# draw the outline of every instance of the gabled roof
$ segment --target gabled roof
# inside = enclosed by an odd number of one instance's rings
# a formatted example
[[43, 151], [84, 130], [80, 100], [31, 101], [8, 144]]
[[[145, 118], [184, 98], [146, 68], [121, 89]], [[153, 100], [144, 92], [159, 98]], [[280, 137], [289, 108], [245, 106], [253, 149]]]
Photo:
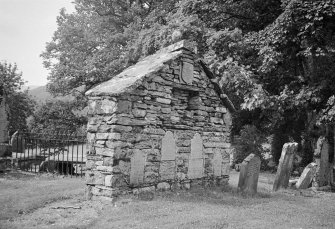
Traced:
[[[146, 57], [134, 65], [129, 67], [119, 74], [115, 76], [111, 79], [100, 84], [93, 88], [84, 93], [88, 96], [119, 95], [133, 90], [140, 86], [144, 80], [148, 76], [161, 70], [166, 62], [173, 60], [179, 57], [182, 53], [182, 49], [193, 51], [192, 44], [186, 40], [181, 41], [160, 50], [156, 53], [152, 55]], [[198, 62], [203, 68], [206, 74], [213, 84], [216, 91], [220, 96], [220, 97], [230, 111], [233, 112], [235, 111], [233, 104], [223, 92], [218, 83], [218, 80], [211, 72], [207, 67], [204, 62], [200, 61]]]

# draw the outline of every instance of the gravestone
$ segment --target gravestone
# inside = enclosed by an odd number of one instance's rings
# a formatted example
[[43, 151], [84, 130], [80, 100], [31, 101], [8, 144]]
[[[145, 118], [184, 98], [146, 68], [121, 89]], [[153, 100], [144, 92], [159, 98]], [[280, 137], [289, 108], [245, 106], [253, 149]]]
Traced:
[[135, 150], [133, 157], [131, 159], [130, 179], [130, 185], [135, 186], [137, 186], [143, 183], [144, 177], [145, 159], [145, 154], [140, 150]]
[[176, 152], [176, 144], [173, 133], [171, 131], [167, 131], [165, 135], [162, 140], [162, 148], [161, 152], [162, 156], [161, 159], [162, 161], [169, 160], [175, 160]]
[[317, 165], [317, 164], [313, 162], [306, 166], [304, 170], [296, 184], [296, 188], [299, 189], [307, 189], [311, 183], [316, 173]]
[[326, 138], [323, 142], [321, 150], [320, 165], [318, 173], [318, 186], [320, 187], [324, 186], [329, 185], [331, 170], [331, 163], [329, 163], [329, 147], [330, 147], [327, 139]]
[[261, 162], [260, 158], [254, 154], [250, 154], [247, 158], [246, 157], [242, 163], [241, 163], [238, 187], [241, 191], [244, 191], [252, 193], [252, 194], [257, 193], [257, 187], [259, 175], [260, 170]]
[[17, 131], [12, 135], [11, 140], [12, 152], [20, 153], [24, 153], [25, 151], [25, 140], [23, 136]]
[[220, 153], [220, 149], [219, 149], [214, 152], [213, 163], [214, 176], [221, 176], [222, 174], [222, 160], [223, 162], [221, 151]]
[[201, 137], [200, 134], [196, 133], [192, 139], [191, 142], [191, 152], [189, 161], [188, 174], [188, 178], [191, 179], [202, 178], [204, 173], [204, 169], [203, 150], [203, 142]]
[[294, 156], [297, 151], [298, 145], [298, 143], [285, 143], [283, 147], [276, 175], [273, 187], [273, 191], [276, 191], [281, 188], [287, 188], [289, 183], [289, 180], [291, 172], [293, 166], [293, 162]]
[[162, 154], [159, 172], [161, 180], [174, 179], [175, 175], [175, 160], [177, 147], [176, 146], [176, 141], [175, 141], [173, 133], [171, 131], [167, 131], [165, 135], [162, 140], [162, 145], [161, 154]]

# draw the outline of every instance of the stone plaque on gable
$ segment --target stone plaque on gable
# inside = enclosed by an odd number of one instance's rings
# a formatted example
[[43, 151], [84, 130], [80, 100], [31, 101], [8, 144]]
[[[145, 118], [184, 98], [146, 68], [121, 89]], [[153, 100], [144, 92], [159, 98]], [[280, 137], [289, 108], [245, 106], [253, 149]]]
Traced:
[[193, 64], [191, 64], [187, 62], [183, 62], [182, 67], [181, 77], [184, 82], [188, 84], [192, 84], [194, 75], [193, 74], [194, 68]]
[[162, 155], [161, 159], [162, 161], [169, 160], [175, 160], [176, 152], [176, 141], [175, 141], [173, 133], [171, 131], [167, 131], [165, 135], [162, 140], [162, 147], [161, 151]]
[[297, 183], [296, 184], [296, 188], [299, 189], [307, 189], [311, 183], [316, 173], [317, 165], [317, 164], [313, 162], [306, 166]]
[[201, 137], [200, 134], [196, 133], [192, 139], [191, 142], [191, 152], [190, 159], [203, 159], [203, 142]]
[[222, 155], [220, 151], [221, 150], [216, 150], [214, 153], [213, 164], [214, 176], [221, 176], [222, 174]]
[[260, 158], [254, 154], [250, 154], [241, 164], [239, 178], [238, 186], [240, 190], [245, 191], [252, 193], [257, 193], [257, 187], [260, 168], [261, 162]]
[[287, 188], [289, 183], [290, 174], [292, 169], [294, 156], [297, 151], [298, 145], [298, 143], [285, 143], [283, 147], [276, 175], [273, 187], [273, 191], [276, 191], [281, 188]]
[[143, 183], [144, 177], [145, 159], [145, 154], [140, 150], [135, 150], [133, 157], [131, 159], [130, 178], [130, 185], [137, 186]]

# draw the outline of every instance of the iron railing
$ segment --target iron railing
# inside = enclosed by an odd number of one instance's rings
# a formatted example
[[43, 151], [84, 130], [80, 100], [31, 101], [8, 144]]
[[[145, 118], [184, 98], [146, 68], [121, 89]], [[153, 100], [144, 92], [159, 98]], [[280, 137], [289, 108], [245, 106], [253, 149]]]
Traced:
[[13, 164], [18, 169], [31, 172], [42, 172], [57, 173], [62, 175], [77, 176], [83, 176], [85, 168], [86, 158], [86, 136], [70, 133], [25, 133], [19, 132], [14, 134], [11, 141]]

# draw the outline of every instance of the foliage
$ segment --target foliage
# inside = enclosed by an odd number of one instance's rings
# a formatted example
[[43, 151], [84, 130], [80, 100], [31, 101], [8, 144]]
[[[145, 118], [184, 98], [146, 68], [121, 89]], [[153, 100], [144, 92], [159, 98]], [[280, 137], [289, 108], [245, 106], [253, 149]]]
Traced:
[[3, 61], [0, 65], [0, 92], [5, 96], [8, 107], [9, 127], [8, 125], [9, 134], [12, 135], [16, 130], [20, 130], [24, 131], [27, 130], [27, 124], [26, 120], [33, 112], [35, 104], [34, 100], [29, 96], [27, 91], [21, 91], [21, 87], [24, 85], [24, 81], [22, 79], [22, 73], [18, 72], [16, 64], [13, 65]]
[[85, 116], [82, 114], [78, 114], [74, 109], [74, 107], [79, 107], [76, 101], [66, 101], [56, 100], [54, 101], [49, 101], [42, 105], [37, 108], [33, 115], [33, 118], [30, 124], [32, 132], [49, 134], [48, 133], [54, 134], [59, 133], [79, 133], [83, 128], [87, 121]]
[[85, 87], [84, 91], [96, 84], [109, 78], [136, 62], [141, 58], [154, 52], [158, 49], [174, 42], [173, 32], [178, 30], [181, 34], [180, 39], [189, 39], [197, 44], [199, 58], [204, 58], [211, 69], [217, 76], [221, 77], [220, 84], [236, 106], [241, 108], [236, 115], [234, 131], [238, 132], [245, 124], [252, 124], [264, 132], [269, 133], [282, 132], [296, 141], [303, 142], [306, 155], [311, 155], [312, 146], [311, 131], [317, 122], [334, 122], [335, 88], [334, 71], [335, 51], [335, 0], [243, 0], [239, 1], [225, 0], [138, 1], [98, 0], [75, 0], [76, 12], [68, 14], [63, 10], [58, 18], [58, 28], [53, 38], [42, 55], [45, 61], [45, 66], [51, 70], [49, 89], [55, 93], [66, 94], [80, 86]]
[[260, 157], [261, 160], [263, 165], [263, 167], [266, 163], [264, 159], [264, 151], [262, 145], [266, 140], [266, 139], [263, 133], [254, 126], [252, 125], [246, 125], [241, 129], [240, 134], [241, 139], [239, 142], [239, 148], [238, 152], [236, 156], [236, 161], [237, 163], [241, 163], [248, 155], [253, 153], [254, 154]]
[[29, 96], [28, 91], [17, 91], [19, 92], [14, 92], [10, 95], [6, 101], [8, 105], [9, 109], [8, 116], [9, 124], [8, 131], [9, 129], [9, 134], [12, 135], [15, 131], [19, 130], [24, 131], [28, 131], [27, 120], [33, 113], [36, 105], [36, 102]]

